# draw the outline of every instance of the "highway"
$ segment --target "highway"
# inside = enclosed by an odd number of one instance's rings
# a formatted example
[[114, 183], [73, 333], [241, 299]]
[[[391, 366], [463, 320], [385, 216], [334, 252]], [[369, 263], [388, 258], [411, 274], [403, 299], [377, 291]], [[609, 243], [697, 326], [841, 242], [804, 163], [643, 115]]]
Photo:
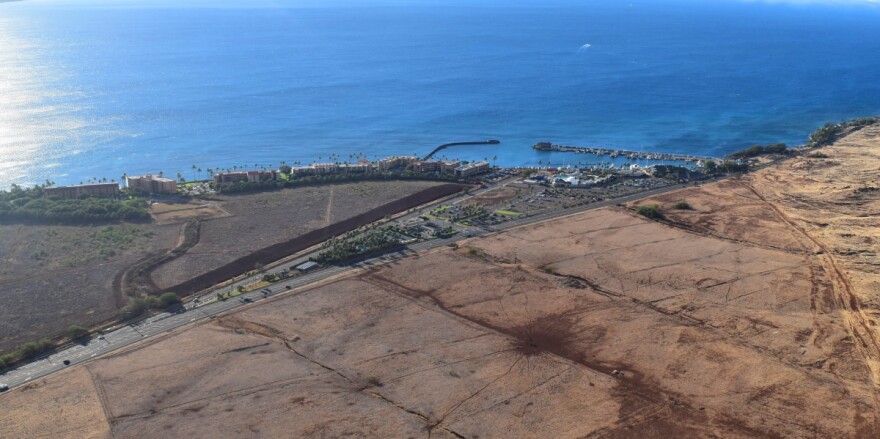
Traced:
[[[13, 388], [72, 366], [115, 351], [141, 341], [173, 330], [188, 324], [212, 318], [244, 305], [282, 294], [296, 294], [300, 288], [344, 273], [388, 263], [411, 254], [443, 246], [471, 237], [495, 233], [516, 227], [653, 196], [683, 188], [688, 184], [678, 184], [553, 212], [518, 218], [495, 226], [481, 228], [457, 226], [462, 232], [449, 238], [424, 241], [408, 245], [404, 250], [367, 259], [353, 264], [328, 267], [275, 283], [268, 287], [223, 300], [210, 302], [218, 292], [233, 291], [237, 286], [253, 283], [267, 273], [277, 273], [288, 267], [299, 265], [317, 252], [303, 255], [226, 286], [213, 289], [200, 295], [184, 305], [180, 311], [161, 313], [135, 323], [115, 327], [102, 336], [95, 336], [90, 339], [31, 361], [0, 376], [0, 382]], [[394, 221], [401, 222], [423, 215], [437, 204], [456, 202], [495, 188], [496, 184], [470, 194], [428, 204], [413, 212], [398, 217]]]

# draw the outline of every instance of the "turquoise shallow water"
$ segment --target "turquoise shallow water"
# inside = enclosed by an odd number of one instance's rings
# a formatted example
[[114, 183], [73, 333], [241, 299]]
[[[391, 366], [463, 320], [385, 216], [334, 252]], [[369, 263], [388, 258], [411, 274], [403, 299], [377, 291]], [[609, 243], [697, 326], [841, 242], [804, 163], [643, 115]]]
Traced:
[[75, 183], [93, 177], [118, 178], [123, 172], [194, 176], [191, 166], [219, 168], [313, 161], [337, 154], [344, 160], [359, 154], [372, 158], [395, 154], [426, 153], [439, 143], [493, 138], [503, 140], [499, 146], [450, 149], [444, 154], [469, 159], [493, 158], [505, 165], [575, 162], [585, 157], [534, 152], [530, 147], [537, 141], [718, 156], [753, 143], [802, 142], [809, 131], [824, 122], [880, 113], [880, 12], [876, 8], [775, 5], [721, 1], [711, 2], [584, 2], [574, 6], [549, 7], [399, 6], [395, 7], [241, 8], [62, 6], [34, 2], [0, 3], [0, 185], [39, 183], [49, 178], [60, 183]]

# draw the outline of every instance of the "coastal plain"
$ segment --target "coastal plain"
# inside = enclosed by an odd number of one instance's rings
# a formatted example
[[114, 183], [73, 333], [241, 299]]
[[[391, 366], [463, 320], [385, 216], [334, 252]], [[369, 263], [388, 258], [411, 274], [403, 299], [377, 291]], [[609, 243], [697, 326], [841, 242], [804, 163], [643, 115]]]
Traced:
[[[880, 152], [880, 126], [863, 129], [819, 151], [828, 158], [799, 156], [744, 176], [669, 193], [626, 206], [600, 208], [460, 242], [325, 281], [160, 337], [10, 391], [0, 414], [0, 430], [22, 437], [62, 437], [83, 419], [84, 437], [141, 438], [158, 437], [558, 437], [562, 438], [691, 437], [880, 438], [877, 323], [878, 303], [877, 258]], [[639, 204], [658, 204], [664, 218], [652, 221], [635, 213]], [[57, 417], [53, 405], [33, 402], [82, 400]], [[690, 208], [674, 207], [683, 200]]]
[[[141, 261], [167, 254], [185, 241], [186, 222], [198, 220], [196, 241], [179, 256], [159, 264], [149, 277], [153, 292], [166, 287], [173, 286], [268, 246], [284, 242], [313, 230], [334, 225], [363, 213], [440, 186], [435, 182], [403, 181], [384, 181], [297, 188], [263, 193], [221, 196], [208, 200], [189, 200], [165, 199], [152, 205], [153, 222], [141, 224], [114, 223], [90, 226], [0, 224], [0, 328], [0, 353], [11, 351], [23, 343], [65, 334], [71, 324], [87, 327], [114, 319], [125, 300], [121, 277]], [[181, 290], [179, 294], [192, 292]]]

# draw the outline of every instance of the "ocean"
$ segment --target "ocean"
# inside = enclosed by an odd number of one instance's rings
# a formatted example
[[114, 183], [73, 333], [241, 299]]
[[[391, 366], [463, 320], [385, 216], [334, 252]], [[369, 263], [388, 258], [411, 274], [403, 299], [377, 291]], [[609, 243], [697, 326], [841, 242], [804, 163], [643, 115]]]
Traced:
[[502, 166], [577, 163], [582, 156], [534, 151], [530, 146], [539, 140], [574, 145], [718, 156], [757, 143], [803, 144], [809, 132], [825, 122], [880, 113], [880, 9], [868, 6], [801, 5], [728, 1], [595, 1], [547, 3], [522, 1], [512, 6], [474, 2], [401, 4], [370, 7], [357, 3], [324, 6], [320, 3], [264, 2], [256, 6], [243, 0], [212, 9], [197, 3], [67, 2], [25, 1], [0, 4], [0, 186], [38, 184], [50, 180], [61, 184], [147, 173], [205, 178], [207, 168], [259, 167], [332, 160], [342, 161], [426, 152], [445, 142], [500, 139], [501, 145], [451, 148], [442, 155], [472, 160], [487, 158]]

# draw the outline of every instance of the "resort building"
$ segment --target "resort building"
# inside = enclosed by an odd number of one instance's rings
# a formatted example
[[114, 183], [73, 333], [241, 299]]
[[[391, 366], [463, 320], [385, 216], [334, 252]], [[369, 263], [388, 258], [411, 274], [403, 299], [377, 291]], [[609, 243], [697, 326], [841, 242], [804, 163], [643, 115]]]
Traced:
[[439, 173], [454, 172], [454, 170], [460, 166], [460, 161], [418, 161], [413, 166], [413, 171], [421, 173]]
[[480, 174], [489, 171], [489, 163], [484, 161], [479, 162], [473, 162], [459, 167], [454, 170], [456, 177], [461, 178], [466, 178], [471, 176]]
[[335, 163], [317, 163], [310, 165], [314, 170], [313, 172], [316, 174], [334, 174], [338, 172], [340, 166]]
[[339, 166], [340, 172], [345, 173], [366, 173], [372, 171], [372, 164], [368, 162], [358, 162], [360, 163], [343, 164]]
[[152, 194], [156, 193], [165, 194], [173, 194], [177, 192], [177, 182], [173, 179], [148, 174], [143, 176], [134, 176], [126, 177], [126, 185], [129, 189], [138, 190]]
[[404, 168], [415, 163], [419, 159], [412, 156], [393, 156], [380, 160], [376, 162], [376, 166], [379, 171], [386, 171], [395, 169], [400, 168]]
[[68, 186], [43, 188], [43, 192], [48, 196], [64, 198], [76, 198], [80, 196], [115, 196], [119, 194], [119, 185], [114, 182], [112, 183], [86, 184], [84, 185]]
[[315, 169], [313, 167], [309, 166], [294, 166], [296, 167], [291, 167], [291, 171], [290, 174], [293, 175], [310, 175], [315, 173]]
[[248, 177], [247, 172], [236, 172], [214, 173], [213, 178], [214, 182], [218, 184], [228, 184], [235, 183], [241, 181], [247, 181]]
[[256, 170], [252, 171], [227, 172], [223, 173], [215, 173], [213, 177], [214, 182], [218, 184], [230, 184], [243, 181], [250, 182], [273, 181], [278, 179], [279, 173], [277, 170]]

